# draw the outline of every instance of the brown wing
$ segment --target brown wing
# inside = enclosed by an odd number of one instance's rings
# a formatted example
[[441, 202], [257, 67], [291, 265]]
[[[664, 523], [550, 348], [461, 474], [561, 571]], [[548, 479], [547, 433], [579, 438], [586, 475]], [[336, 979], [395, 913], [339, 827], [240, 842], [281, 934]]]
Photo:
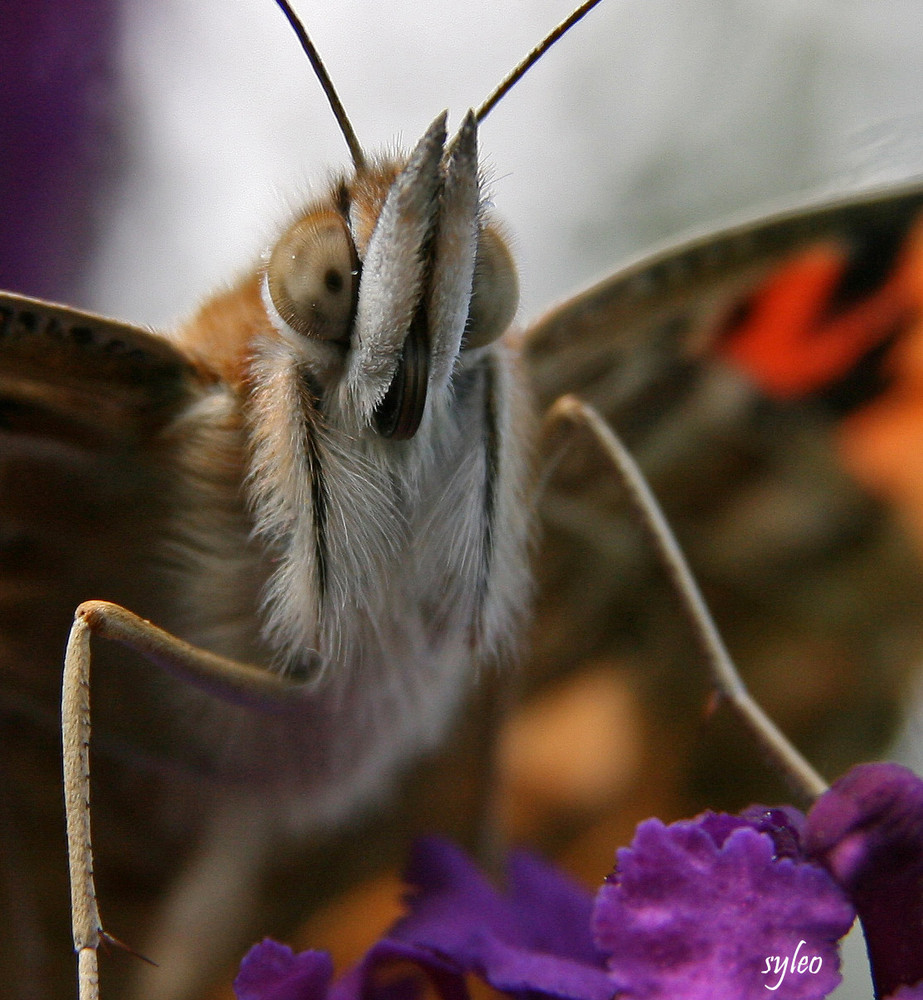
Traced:
[[[58, 973], [73, 981], [72, 962], [68, 952], [67, 891], [61, 803], [59, 714], [61, 662], [70, 621], [77, 603], [94, 596], [119, 601], [150, 617], [157, 617], [161, 602], [156, 555], [170, 498], [169, 468], [160, 443], [163, 429], [204, 394], [208, 381], [167, 341], [143, 330], [34, 300], [0, 294], [0, 702], [2, 709], [0, 851], [8, 889], [2, 901], [6, 925], [13, 929], [0, 948], [6, 983], [28, 985], [34, 996], [59, 994]], [[124, 712], [134, 697], [131, 687], [105, 691], [105, 679], [97, 703], [102, 721]], [[120, 824], [137, 838], [145, 820], [124, 800]], [[106, 786], [104, 762], [98, 801], [110, 800], [109, 815], [118, 815], [120, 792]], [[102, 821], [99, 832], [102, 845], [126, 844]], [[141, 793], [151, 783], [151, 772], [136, 768], [133, 780]], [[102, 759], [126, 748], [101, 745]], [[165, 846], [152, 838], [147, 846], [153, 856]], [[115, 867], [129, 863], [116, 846]], [[105, 653], [98, 677], [105, 677]]]
[[[698, 575], [729, 646], [764, 705], [828, 776], [881, 749], [892, 728], [908, 677], [923, 653], [922, 535], [907, 537], [912, 489], [898, 486], [871, 445], [875, 437], [889, 440], [880, 417], [908, 396], [901, 375], [920, 321], [919, 236], [923, 189], [918, 185], [896, 193], [876, 194], [744, 225], [644, 259], [549, 313], [525, 334], [526, 359], [541, 406], [570, 391], [597, 406], [640, 458]], [[530, 670], [540, 677], [603, 660], [633, 665], [663, 724], [659, 745], [651, 735], [639, 786], [664, 780], [675, 788], [661, 815], [743, 802], [782, 794], [748, 751], [741, 732], [721, 740], [723, 718], [702, 724], [707, 693], [703, 667], [641, 532], [627, 518], [611, 473], [585, 434], [569, 448], [542, 501], [544, 540], [539, 565], [541, 595]]]
[[[179, 413], [203, 393], [205, 383], [199, 372], [162, 338], [133, 327], [35, 300], [0, 294], [0, 582], [0, 628], [6, 653], [5, 677], [27, 675], [26, 688], [51, 680], [50, 693], [57, 684], [57, 658], [76, 602], [93, 595], [144, 591], [150, 545], [162, 528], [168, 474], [157, 446], [159, 432]], [[47, 671], [35, 671], [36, 639], [51, 632], [54, 656]]]
[[181, 353], [161, 337], [132, 326], [84, 312], [9, 293], [0, 293], [0, 397], [4, 430], [88, 445], [141, 446], [202, 390], [203, 376]]

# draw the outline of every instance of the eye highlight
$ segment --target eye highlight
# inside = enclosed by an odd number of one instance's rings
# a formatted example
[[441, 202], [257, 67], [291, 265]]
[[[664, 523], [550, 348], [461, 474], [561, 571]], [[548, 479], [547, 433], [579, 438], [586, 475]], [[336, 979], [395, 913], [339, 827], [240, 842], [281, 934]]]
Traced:
[[307, 337], [344, 343], [349, 340], [358, 289], [358, 259], [351, 235], [343, 218], [334, 211], [318, 211], [305, 216], [292, 225], [277, 243], [271, 254], [267, 270], [268, 287], [271, 299], [281, 318], [295, 331]]

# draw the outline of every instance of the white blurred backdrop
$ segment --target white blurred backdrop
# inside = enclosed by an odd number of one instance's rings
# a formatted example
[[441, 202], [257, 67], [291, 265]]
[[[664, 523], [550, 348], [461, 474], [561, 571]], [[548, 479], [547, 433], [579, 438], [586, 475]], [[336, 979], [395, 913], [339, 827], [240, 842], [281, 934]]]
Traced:
[[[922, 170], [923, 4], [908, 0], [604, 0], [499, 106], [480, 131], [496, 205], [513, 232], [521, 265], [524, 319], [661, 238], [791, 195], [860, 186], [888, 177], [908, 177]], [[95, 268], [91, 305], [127, 319], [159, 324], [188, 311], [201, 295], [254, 258], [290, 206], [348, 160], [344, 144], [298, 44], [272, 0], [127, 0], [123, 62], [129, 173], [109, 213], [112, 227]], [[412, 143], [443, 107], [455, 125], [569, 9], [569, 0], [469, 0], [465, 3], [343, 0], [325, 4], [301, 1], [297, 7], [325, 60], [365, 147]]]

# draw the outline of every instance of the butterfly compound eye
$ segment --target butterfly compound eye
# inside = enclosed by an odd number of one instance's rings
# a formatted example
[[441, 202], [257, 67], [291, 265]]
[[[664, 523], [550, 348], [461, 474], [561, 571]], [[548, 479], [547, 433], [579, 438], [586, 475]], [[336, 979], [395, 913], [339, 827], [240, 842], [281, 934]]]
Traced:
[[491, 224], [480, 231], [476, 253], [473, 289], [463, 346], [469, 348], [485, 346], [500, 337], [511, 324], [518, 306], [519, 296], [518, 278], [516, 268], [505, 240]]
[[346, 343], [349, 339], [358, 286], [358, 260], [351, 236], [343, 219], [336, 212], [319, 212], [307, 215], [294, 224], [279, 240], [271, 254], [267, 271], [268, 286], [271, 299], [281, 318], [296, 332], [308, 337]]

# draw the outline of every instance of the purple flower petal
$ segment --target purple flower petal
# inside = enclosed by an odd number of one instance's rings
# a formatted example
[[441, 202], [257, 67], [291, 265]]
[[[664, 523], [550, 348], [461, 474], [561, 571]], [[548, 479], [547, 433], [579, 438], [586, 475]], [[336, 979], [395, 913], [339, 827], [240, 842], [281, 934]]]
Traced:
[[807, 819], [806, 849], [825, 865], [854, 902], [864, 929], [877, 996], [894, 994], [902, 986], [911, 986], [923, 980], [923, 781], [908, 769], [894, 764], [872, 764], [855, 767], [816, 802]]
[[773, 995], [793, 1000], [824, 997], [840, 982], [836, 942], [849, 928], [855, 916], [846, 898], [822, 868], [778, 855], [771, 837], [747, 825], [728, 830], [735, 825], [709, 814], [699, 820], [666, 826], [655, 819], [640, 824], [632, 847], [618, 851], [617, 868], [597, 897], [593, 926], [598, 946], [610, 955], [609, 966], [620, 982], [630, 984], [627, 996], [673, 1000], [742, 1000]]
[[238, 1000], [418, 1000], [433, 996], [446, 1000], [469, 1000], [463, 977], [453, 967], [422, 950], [399, 942], [379, 941], [356, 966], [331, 985], [333, 969], [330, 957], [326, 952], [306, 951], [296, 954], [287, 946], [267, 939], [251, 949], [242, 961], [239, 973], [233, 984]]
[[435, 996], [445, 1000], [470, 1000], [463, 977], [454, 966], [415, 946], [386, 939], [376, 943], [359, 964], [349, 971], [335, 983], [329, 995], [329, 1000], [422, 1000], [427, 997]]
[[902, 986], [894, 993], [889, 995], [885, 1000], [923, 1000], [923, 982], [910, 986]]
[[333, 974], [332, 962], [328, 953], [316, 951], [307, 951], [296, 954], [288, 947], [268, 938], [250, 949], [242, 961], [239, 973], [233, 985], [238, 1000], [325, 1000]]
[[806, 818], [799, 810], [789, 806], [776, 807], [752, 806], [742, 811], [739, 817], [761, 833], [767, 833], [773, 841], [776, 857], [788, 857], [798, 860], [806, 860], [803, 848], [804, 831]]
[[407, 879], [414, 888], [410, 896], [411, 913], [392, 929], [390, 938], [425, 948], [455, 964], [463, 972], [475, 972], [498, 990], [588, 1000], [609, 1000], [616, 988], [592, 939], [589, 928], [592, 900], [591, 895], [539, 860], [518, 853], [511, 862], [508, 893], [501, 897], [460, 851], [443, 842], [429, 838], [416, 844]]
[[805, 860], [801, 844], [805, 816], [793, 807], [767, 807], [760, 805], [752, 805], [737, 815], [705, 811], [693, 821], [710, 835], [717, 846], [721, 847], [733, 831], [746, 827], [769, 835], [773, 841], [775, 857], [789, 857], [799, 860]]
[[889, 994], [886, 1000], [923, 1000], [923, 983], [919, 983], [911, 986], [901, 986], [894, 994]]

